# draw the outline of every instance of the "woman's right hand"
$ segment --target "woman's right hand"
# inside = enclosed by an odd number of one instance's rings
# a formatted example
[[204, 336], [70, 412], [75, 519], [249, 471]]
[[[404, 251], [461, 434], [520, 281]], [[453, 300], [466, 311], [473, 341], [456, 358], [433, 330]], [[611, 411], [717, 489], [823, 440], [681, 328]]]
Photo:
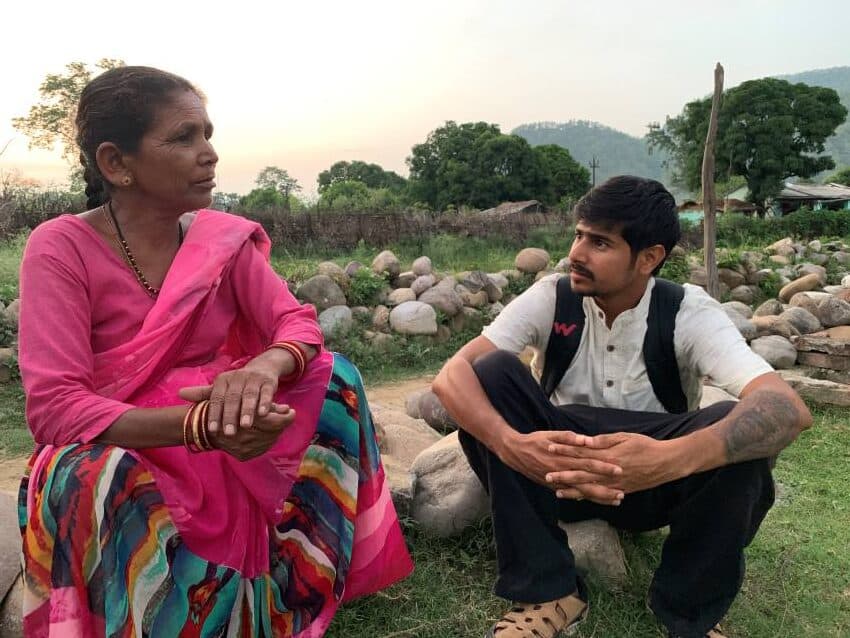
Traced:
[[285, 405], [272, 404], [272, 408], [265, 416], [255, 416], [250, 427], [238, 427], [232, 434], [224, 434], [220, 428], [217, 432], [209, 432], [210, 443], [216, 448], [229, 454], [241, 461], [245, 461], [261, 455], [271, 448], [285, 428], [293, 422], [295, 417], [295, 411]]

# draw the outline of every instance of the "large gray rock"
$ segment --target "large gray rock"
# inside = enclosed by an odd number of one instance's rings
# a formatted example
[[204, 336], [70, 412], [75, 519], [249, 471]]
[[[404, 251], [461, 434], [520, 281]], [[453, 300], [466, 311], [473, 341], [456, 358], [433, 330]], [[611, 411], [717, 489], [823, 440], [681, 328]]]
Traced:
[[432, 287], [433, 287], [436, 282], [435, 277], [431, 274], [426, 274], [418, 277], [411, 284], [410, 288], [417, 297]]
[[[797, 277], [805, 276], [811, 274], [817, 274], [821, 287], [827, 282], [827, 273], [825, 268], [820, 265], [813, 263], [805, 263], [795, 266], [794, 270]], [[824, 256], [825, 260], [826, 256]]]
[[741, 315], [748, 319], [753, 316], [753, 311], [750, 306], [745, 303], [737, 301], [732, 301], [721, 304], [724, 309], [727, 308], [731, 309], [737, 312]]
[[421, 256], [414, 260], [411, 269], [416, 276], [430, 275], [433, 269], [432, 262], [430, 258], [426, 256]]
[[525, 248], [518, 253], [515, 259], [515, 265], [517, 270], [524, 273], [535, 274], [546, 269], [550, 260], [549, 253], [543, 249], [537, 248]]
[[488, 273], [488, 276], [494, 285], [500, 289], [504, 289], [509, 283], [509, 278], [502, 273]]
[[420, 419], [422, 418], [419, 406], [422, 397], [425, 393], [430, 392], [430, 388], [425, 388], [409, 393], [405, 398], [405, 411], [408, 416], [415, 419]]
[[412, 500], [410, 510], [411, 515], [426, 531], [441, 537], [452, 536], [485, 517], [489, 512], [489, 499], [480, 482], [470, 467], [458, 441], [457, 432], [454, 432], [420, 453], [411, 466], [412, 480]]
[[0, 636], [12, 638], [22, 635], [22, 582], [20, 578], [21, 566], [20, 558], [21, 546], [21, 535], [18, 527], [17, 508], [16, 498], [12, 493], [0, 492]]
[[823, 327], [817, 317], [807, 310], [801, 307], [790, 307], [778, 316], [788, 321], [802, 334], [808, 334], [819, 331]]
[[774, 315], [770, 316], [754, 316], [751, 321], [757, 330], [757, 336], [779, 335], [788, 339], [800, 335], [799, 331], [786, 319]]
[[769, 299], [764, 302], [753, 312], [753, 316], [764, 316], [779, 315], [783, 312], [784, 308], [783, 304], [777, 299]]
[[429, 305], [436, 309], [441, 311], [449, 317], [456, 315], [464, 306], [463, 301], [454, 289], [454, 286], [450, 284], [444, 284], [443, 281], [453, 281], [453, 278], [446, 278], [433, 287], [425, 291], [418, 297], [418, 301]]
[[399, 305], [404, 302], [416, 300], [416, 293], [410, 288], [399, 288], [390, 292], [387, 297], [386, 304], [387, 306], [392, 307]]
[[718, 278], [727, 285], [730, 290], [734, 290], [736, 288], [745, 284], [746, 280], [745, 276], [735, 270], [728, 268], [718, 268]]
[[850, 324], [850, 303], [833, 296], [822, 300], [818, 303], [815, 314], [824, 327], [830, 327]]
[[323, 333], [327, 337], [331, 337], [340, 334], [345, 334], [353, 327], [353, 317], [351, 309], [344, 305], [329, 307], [318, 315], [318, 321]]
[[23, 625], [23, 578], [20, 574], [12, 584], [5, 598], [0, 597], [0, 635], [4, 638], [24, 638]]
[[392, 330], [400, 334], [423, 335], [433, 335], [437, 333], [436, 311], [430, 305], [417, 301], [407, 301], [392, 309], [389, 316], [389, 322]]
[[388, 307], [383, 305], [377, 305], [372, 312], [372, 324], [375, 329], [381, 331], [389, 330], [390, 324], [390, 311]]
[[329, 276], [332, 279], [344, 290], [350, 285], [350, 277], [346, 273], [344, 269], [335, 263], [326, 261], [319, 264], [317, 268], [317, 274]]
[[625, 557], [618, 534], [611, 525], [601, 519], [594, 519], [573, 523], [559, 522], [559, 526], [566, 532], [570, 548], [573, 552], [577, 568], [587, 573], [591, 579], [599, 581], [608, 589], [619, 590], [625, 587], [628, 579]]
[[752, 304], [755, 297], [755, 292], [753, 291], [753, 287], [746, 285], [740, 285], [730, 291], [730, 296], [733, 301], [739, 302], [745, 304]]
[[775, 335], [771, 335], [754, 339], [750, 344], [751, 349], [775, 369], [786, 369], [791, 367], [796, 363], [797, 355], [797, 350], [788, 339]]
[[764, 252], [770, 255], [795, 255], [796, 253], [793, 241], [790, 237], [786, 237], [766, 247]]
[[801, 307], [816, 315], [817, 317], [817, 306], [822, 300], [832, 297], [828, 293], [811, 291], [807, 291], [798, 293], [792, 296], [788, 303], [792, 306]]
[[484, 290], [486, 292], [488, 301], [491, 303], [498, 301], [502, 298], [502, 292], [500, 288], [494, 284], [487, 274], [482, 271], [472, 271], [459, 282], [471, 292], [474, 293]]
[[819, 253], [822, 249], [822, 242], [819, 240], [811, 240], [807, 245], [808, 250], [812, 252]]
[[358, 270], [364, 268], [363, 264], [357, 261], [351, 261], [345, 266], [344, 271], [346, 275], [350, 278], [354, 276]]
[[400, 262], [392, 251], [386, 250], [378, 254], [373, 261], [371, 265], [373, 271], [377, 274], [388, 274], [393, 279], [397, 277], [401, 272]]
[[413, 282], [418, 277], [411, 271], [407, 271], [399, 274], [399, 275], [393, 282], [393, 286], [396, 288], [410, 288]]
[[428, 425], [438, 430], [445, 432], [452, 430], [457, 429], [457, 425], [448, 413], [435, 393], [429, 390], [425, 392], [420, 396], [418, 408], [420, 416]]
[[791, 370], [783, 370], [779, 372], [783, 379], [805, 400], [820, 404], [833, 405], [844, 407], [850, 407], [850, 385], [844, 383], [827, 380], [810, 378], [799, 374], [795, 368]]
[[457, 291], [465, 307], [482, 308], [488, 303], [488, 296], [486, 290], [480, 290], [474, 293], [464, 289], [463, 291]]
[[789, 302], [794, 295], [801, 292], [805, 292], [813, 290], [821, 285], [820, 275], [813, 273], [801, 277], [784, 286], [780, 291], [779, 296], [780, 301]]
[[723, 306], [724, 311], [744, 338], [749, 341], [757, 336], [757, 330], [755, 325], [736, 310], [727, 306]]
[[330, 277], [326, 275], [316, 275], [305, 281], [298, 289], [296, 293], [296, 297], [303, 302], [313, 304], [319, 313], [333, 306], [346, 305], [346, 298], [340, 286]]
[[20, 299], [14, 299], [3, 311], [3, 315], [7, 322], [12, 326], [18, 326], [20, 307]]

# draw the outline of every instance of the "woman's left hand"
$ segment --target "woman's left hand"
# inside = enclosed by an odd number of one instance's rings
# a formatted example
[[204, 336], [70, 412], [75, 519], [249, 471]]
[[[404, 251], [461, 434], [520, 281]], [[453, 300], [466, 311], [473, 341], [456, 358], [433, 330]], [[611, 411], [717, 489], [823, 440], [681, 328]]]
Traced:
[[271, 366], [263, 366], [254, 361], [240, 369], [223, 372], [217, 376], [211, 385], [182, 388], [179, 393], [181, 398], [191, 401], [209, 400], [208, 425], [210, 432], [216, 433], [222, 424], [225, 436], [236, 434], [236, 426], [248, 428], [252, 426], [255, 416], [266, 416], [270, 412], [274, 395], [279, 383], [278, 372]]

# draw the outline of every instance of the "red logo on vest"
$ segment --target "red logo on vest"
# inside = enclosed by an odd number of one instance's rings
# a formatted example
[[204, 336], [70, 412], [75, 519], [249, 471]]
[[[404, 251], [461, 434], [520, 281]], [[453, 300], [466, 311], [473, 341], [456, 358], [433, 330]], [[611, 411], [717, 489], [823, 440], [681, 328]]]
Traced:
[[577, 327], [577, 324], [570, 324], [568, 327], [565, 323], [557, 322], [553, 322], [553, 330], [555, 333], [565, 337], [569, 336]]

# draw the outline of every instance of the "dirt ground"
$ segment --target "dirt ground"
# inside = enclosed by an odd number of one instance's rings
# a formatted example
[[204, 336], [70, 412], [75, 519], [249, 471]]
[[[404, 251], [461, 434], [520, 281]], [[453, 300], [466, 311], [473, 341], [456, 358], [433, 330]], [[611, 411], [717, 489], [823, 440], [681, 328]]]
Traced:
[[[404, 411], [405, 405], [405, 398], [412, 392], [428, 387], [433, 377], [432, 375], [418, 377], [401, 381], [389, 383], [367, 388], [367, 395], [370, 403], [376, 403], [384, 407]], [[11, 492], [17, 492], [19, 481], [28, 460], [28, 456], [6, 457], [0, 458], [0, 491]]]

